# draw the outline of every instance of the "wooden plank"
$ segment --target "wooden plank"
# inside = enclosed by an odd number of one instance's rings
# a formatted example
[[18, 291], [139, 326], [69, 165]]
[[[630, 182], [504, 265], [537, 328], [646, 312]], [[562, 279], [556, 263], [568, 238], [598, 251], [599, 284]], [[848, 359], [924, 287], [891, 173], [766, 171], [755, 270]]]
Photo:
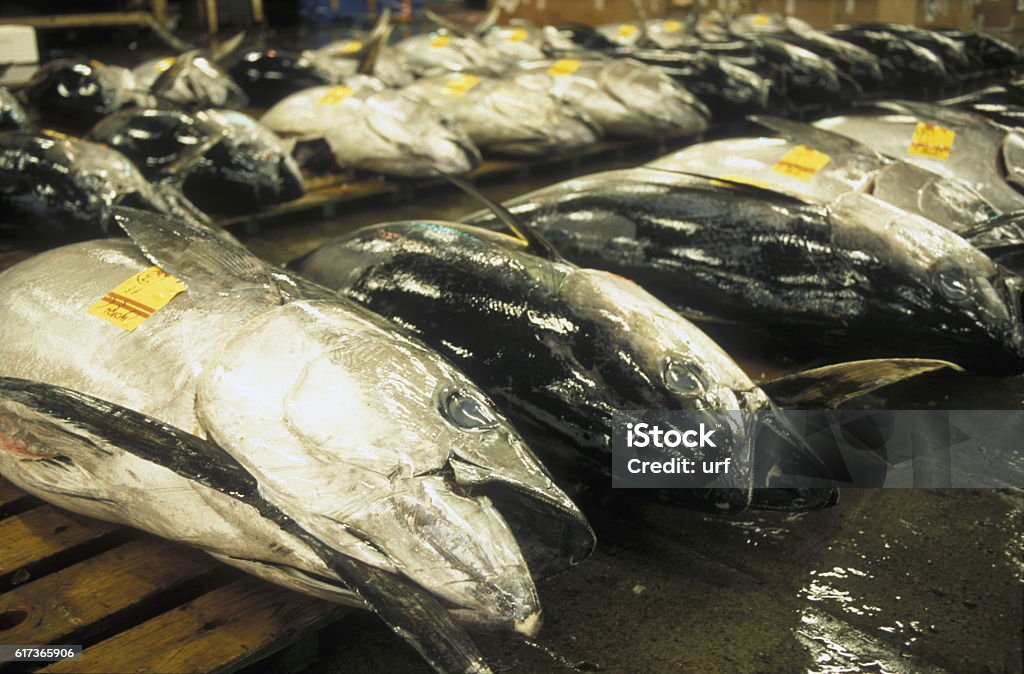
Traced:
[[115, 26], [148, 26], [152, 16], [146, 12], [107, 12], [105, 13], [82, 13], [35, 16], [3, 16], [2, 21], [6, 24], [28, 25], [41, 29], [52, 29], [76, 27]]
[[45, 505], [21, 514], [0, 520], [0, 540], [3, 544], [0, 548], [0, 577], [2, 577], [79, 545], [92, 541], [115, 530], [115, 525], [89, 519], [75, 519], [53, 506]]
[[207, 672], [228, 670], [266, 656], [296, 641], [308, 630], [319, 628], [350, 610], [332, 603], [295, 593], [252, 578], [243, 578], [86, 649], [80, 659], [58, 662], [38, 671], [45, 672]]
[[[147, 537], [117, 547], [0, 595], [0, 615], [18, 612], [25, 616], [21, 623], [3, 632], [4, 641], [11, 643], [72, 643], [64, 638], [73, 634], [76, 638], [74, 643], [82, 643], [81, 637], [96, 633], [114, 616], [137, 609], [144, 603], [157, 604], [156, 598], [222, 565], [205, 553], [166, 541]], [[184, 598], [174, 603], [162, 603], [164, 607], [180, 604]]]

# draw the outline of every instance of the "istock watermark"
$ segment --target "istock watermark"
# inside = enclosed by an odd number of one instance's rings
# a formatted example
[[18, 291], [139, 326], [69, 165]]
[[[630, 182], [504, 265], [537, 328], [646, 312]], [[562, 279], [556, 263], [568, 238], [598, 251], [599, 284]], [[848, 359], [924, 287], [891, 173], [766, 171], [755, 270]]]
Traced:
[[818, 488], [825, 486], [908, 488], [1024, 488], [1024, 410], [865, 410], [684, 411], [622, 410], [615, 415], [613, 426], [613, 486], [620, 488], [755, 488], [763, 487]]

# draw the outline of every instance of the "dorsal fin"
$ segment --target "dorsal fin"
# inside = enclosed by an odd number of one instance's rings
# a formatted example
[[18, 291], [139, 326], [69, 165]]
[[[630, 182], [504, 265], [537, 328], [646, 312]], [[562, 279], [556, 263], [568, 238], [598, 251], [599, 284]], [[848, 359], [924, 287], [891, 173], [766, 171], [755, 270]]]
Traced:
[[426, 6], [423, 10], [424, 16], [433, 23], [442, 28], [459, 36], [465, 37], [470, 34], [470, 29], [441, 15]]
[[540, 257], [554, 261], [564, 261], [562, 257], [548, 241], [544, 238], [531, 226], [515, 215], [505, 206], [495, 201], [467, 182], [459, 178], [449, 175], [443, 176], [461, 190], [484, 204], [511, 232], [526, 244], [529, 252]]
[[827, 154], [857, 154], [875, 157], [880, 155], [866, 145], [845, 136], [801, 122], [770, 115], [752, 115], [747, 118], [753, 122], [771, 130], [790, 141], [806, 145]]
[[808, 206], [814, 205], [803, 199], [765, 187], [727, 177], [719, 177], [699, 173], [676, 170], [657, 166], [645, 165], [641, 168], [703, 180], [713, 185], [717, 183], [758, 198], [768, 198], [788, 203], [793, 205]]
[[380, 54], [390, 38], [394, 28], [391, 22], [391, 8], [385, 7], [381, 12], [376, 23], [369, 33], [363, 46], [359, 53], [357, 72], [364, 75], [372, 76], [375, 71], [375, 67]]
[[284, 299], [268, 265], [254, 255], [227, 234], [164, 215], [125, 207], [116, 207], [113, 211], [113, 219], [125, 232], [153, 264], [183, 281], [190, 287], [199, 286], [222, 289], [226, 292], [246, 292], [269, 304], [282, 304]]
[[227, 40], [217, 42], [206, 50], [206, 55], [209, 60], [219, 64], [228, 59], [238, 51], [244, 42], [246, 35], [246, 31], [241, 31]]

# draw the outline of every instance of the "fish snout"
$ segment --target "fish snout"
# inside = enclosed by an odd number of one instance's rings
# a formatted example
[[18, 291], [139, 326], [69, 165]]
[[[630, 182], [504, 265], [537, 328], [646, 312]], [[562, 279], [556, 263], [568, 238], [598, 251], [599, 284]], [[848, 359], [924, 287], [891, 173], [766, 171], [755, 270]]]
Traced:
[[280, 159], [279, 163], [278, 172], [280, 180], [280, 197], [282, 201], [290, 201], [301, 197], [306, 194], [306, 187], [298, 164], [294, 158], [290, 156], [285, 156]]
[[373, 543], [382, 550], [403, 575], [451, 605], [454, 610], [474, 617], [467, 621], [497, 629], [528, 633], [540, 628], [540, 603], [532, 577], [511, 529], [487, 497], [468, 497], [456, 492], [445, 478], [439, 475], [422, 475], [407, 479], [390, 494], [373, 502], [361, 512], [347, 519], [366, 535], [372, 532]]

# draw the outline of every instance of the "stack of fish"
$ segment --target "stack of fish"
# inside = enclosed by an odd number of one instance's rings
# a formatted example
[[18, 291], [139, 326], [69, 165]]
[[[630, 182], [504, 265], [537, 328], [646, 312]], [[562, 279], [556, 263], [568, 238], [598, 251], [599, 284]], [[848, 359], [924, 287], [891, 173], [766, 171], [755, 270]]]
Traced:
[[[534, 636], [542, 625], [535, 583], [584, 561], [595, 535], [566, 491], [610, 487], [614, 419], [631, 410], [690, 411], [721, 431], [703, 459], [735, 461], [729, 476], [696, 489], [638, 490], [637, 495], [720, 514], [758, 508], [803, 511], [832, 506], [838, 495], [828, 464], [789, 423], [784, 407], [832, 406], [894, 382], [946, 368], [1006, 376], [1024, 372], [1023, 278], [1006, 264], [1024, 247], [1024, 139], [1018, 129], [1023, 85], [1005, 76], [977, 92], [936, 103], [888, 99], [807, 123], [768, 113], [800, 112], [810, 102], [838, 104], [896, 81], [934, 86], [959, 73], [1021, 66], [1018, 52], [987, 36], [875, 25], [820, 32], [791, 19], [763, 15], [581, 27], [498, 26], [494, 12], [478, 27], [452, 25], [390, 45], [386, 17], [370, 34], [308, 52], [190, 47], [131, 71], [86, 61], [54, 61], [16, 96], [0, 90], [0, 200], [25, 226], [59, 226], [84, 241], [52, 249], [0, 273], [0, 474], [23, 489], [64, 508], [199, 547], [224, 562], [294, 590], [373, 610], [439, 672], [489, 672], [467, 630]], [[263, 262], [214, 226], [206, 214], [265, 208], [303, 195], [302, 170], [326, 168], [412, 177], [444, 175], [487, 207], [459, 223], [424, 219], [374, 225], [323, 245], [282, 269]], [[700, 136], [712, 120], [749, 114], [757, 134], [693, 144], [642, 166], [578, 177], [500, 205], [456, 177], [480, 164], [481, 152], [536, 157], [572, 152], [602, 136], [667, 139]], [[811, 360], [850, 359], [772, 380], [754, 381], [715, 339], [729, 332], [764, 335]], [[250, 102], [267, 109], [259, 121], [235, 109]], [[59, 126], [76, 138], [34, 125]]]

